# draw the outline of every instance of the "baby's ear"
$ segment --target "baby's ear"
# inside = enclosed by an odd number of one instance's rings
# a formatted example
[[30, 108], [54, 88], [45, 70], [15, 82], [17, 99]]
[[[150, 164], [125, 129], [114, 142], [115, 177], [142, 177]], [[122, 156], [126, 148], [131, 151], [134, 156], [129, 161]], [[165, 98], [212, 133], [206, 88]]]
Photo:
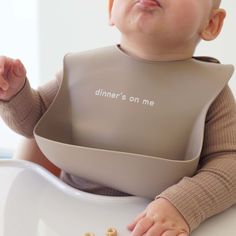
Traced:
[[205, 28], [200, 32], [200, 37], [204, 40], [209, 41], [214, 39], [218, 36], [221, 31], [226, 13], [224, 9], [213, 9], [210, 16], [209, 21]]
[[108, 6], [109, 20], [109, 25], [112, 25], [110, 26], [114, 25], [111, 19], [111, 14], [114, 0], [108, 0]]

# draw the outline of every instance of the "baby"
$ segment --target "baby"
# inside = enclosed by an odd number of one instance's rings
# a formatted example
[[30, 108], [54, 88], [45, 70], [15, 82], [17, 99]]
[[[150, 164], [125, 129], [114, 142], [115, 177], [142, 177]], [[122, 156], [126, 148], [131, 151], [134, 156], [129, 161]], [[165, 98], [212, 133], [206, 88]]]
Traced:
[[[221, 92], [209, 108], [205, 122], [204, 140], [198, 172], [192, 177], [185, 177], [175, 185], [171, 186], [157, 196], [147, 207], [128, 227], [133, 236], [187, 236], [207, 218], [220, 212], [233, 205], [236, 201], [236, 112], [235, 101], [228, 84]], [[132, 57], [148, 61], [179, 61], [188, 59], [192, 57], [197, 45], [201, 39], [209, 41], [215, 39], [221, 30], [225, 16], [225, 11], [219, 8], [220, 0], [109, 0], [109, 22], [118, 28], [121, 33], [120, 50]], [[36, 90], [31, 89], [26, 78], [26, 71], [21, 61], [5, 57], [0, 57], [0, 97], [1, 101], [0, 108], [2, 117], [11, 128], [27, 137], [32, 137], [34, 126], [51, 103], [59, 87], [61, 76]], [[92, 190], [100, 188], [84, 181], [85, 189], [91, 192], [100, 193]], [[90, 190], [88, 186], [92, 186]]]

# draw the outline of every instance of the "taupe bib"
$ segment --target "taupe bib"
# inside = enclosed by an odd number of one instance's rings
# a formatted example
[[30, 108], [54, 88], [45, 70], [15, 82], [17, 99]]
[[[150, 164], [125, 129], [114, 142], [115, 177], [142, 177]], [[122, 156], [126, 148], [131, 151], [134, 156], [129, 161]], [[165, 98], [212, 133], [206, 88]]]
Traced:
[[152, 62], [130, 57], [124, 53], [116, 46], [112, 46], [81, 53], [68, 54], [64, 60], [64, 77], [59, 91], [53, 103], [35, 128], [35, 136], [39, 146], [50, 161], [67, 172], [84, 178], [131, 194], [152, 198], [169, 186], [176, 183], [184, 176], [189, 176], [193, 175], [197, 167], [202, 147], [205, 119], [208, 109], [211, 104], [227, 83], [233, 72], [233, 66], [204, 62], [194, 59], [166, 62]]

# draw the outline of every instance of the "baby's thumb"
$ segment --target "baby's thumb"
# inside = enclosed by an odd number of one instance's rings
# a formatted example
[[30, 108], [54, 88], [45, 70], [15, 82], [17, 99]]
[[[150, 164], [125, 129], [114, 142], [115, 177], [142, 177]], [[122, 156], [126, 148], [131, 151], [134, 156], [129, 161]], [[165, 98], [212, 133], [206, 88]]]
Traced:
[[19, 59], [16, 59], [13, 64], [12, 72], [13, 72], [16, 77], [25, 77], [26, 75], [26, 71], [23, 65]]

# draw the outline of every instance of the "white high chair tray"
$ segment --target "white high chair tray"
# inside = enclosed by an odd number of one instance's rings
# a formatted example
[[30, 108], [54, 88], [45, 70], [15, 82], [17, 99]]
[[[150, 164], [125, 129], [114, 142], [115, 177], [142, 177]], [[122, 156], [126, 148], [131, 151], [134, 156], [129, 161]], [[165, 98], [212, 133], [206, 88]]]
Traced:
[[[136, 197], [116, 197], [100, 196], [82, 192], [67, 185], [40, 166], [27, 161], [4, 160], [0, 160], [0, 236], [82, 236], [87, 232], [91, 232], [98, 236], [103, 236], [108, 228], [112, 227], [116, 228], [118, 232], [118, 236], [127, 236], [132, 234], [126, 229], [126, 225], [139, 213], [147, 206], [148, 200]], [[236, 226], [235, 222], [236, 216], [236, 205], [226, 211], [208, 220], [199, 227], [191, 236], [200, 236], [204, 235], [211, 236], [236, 235]]]

